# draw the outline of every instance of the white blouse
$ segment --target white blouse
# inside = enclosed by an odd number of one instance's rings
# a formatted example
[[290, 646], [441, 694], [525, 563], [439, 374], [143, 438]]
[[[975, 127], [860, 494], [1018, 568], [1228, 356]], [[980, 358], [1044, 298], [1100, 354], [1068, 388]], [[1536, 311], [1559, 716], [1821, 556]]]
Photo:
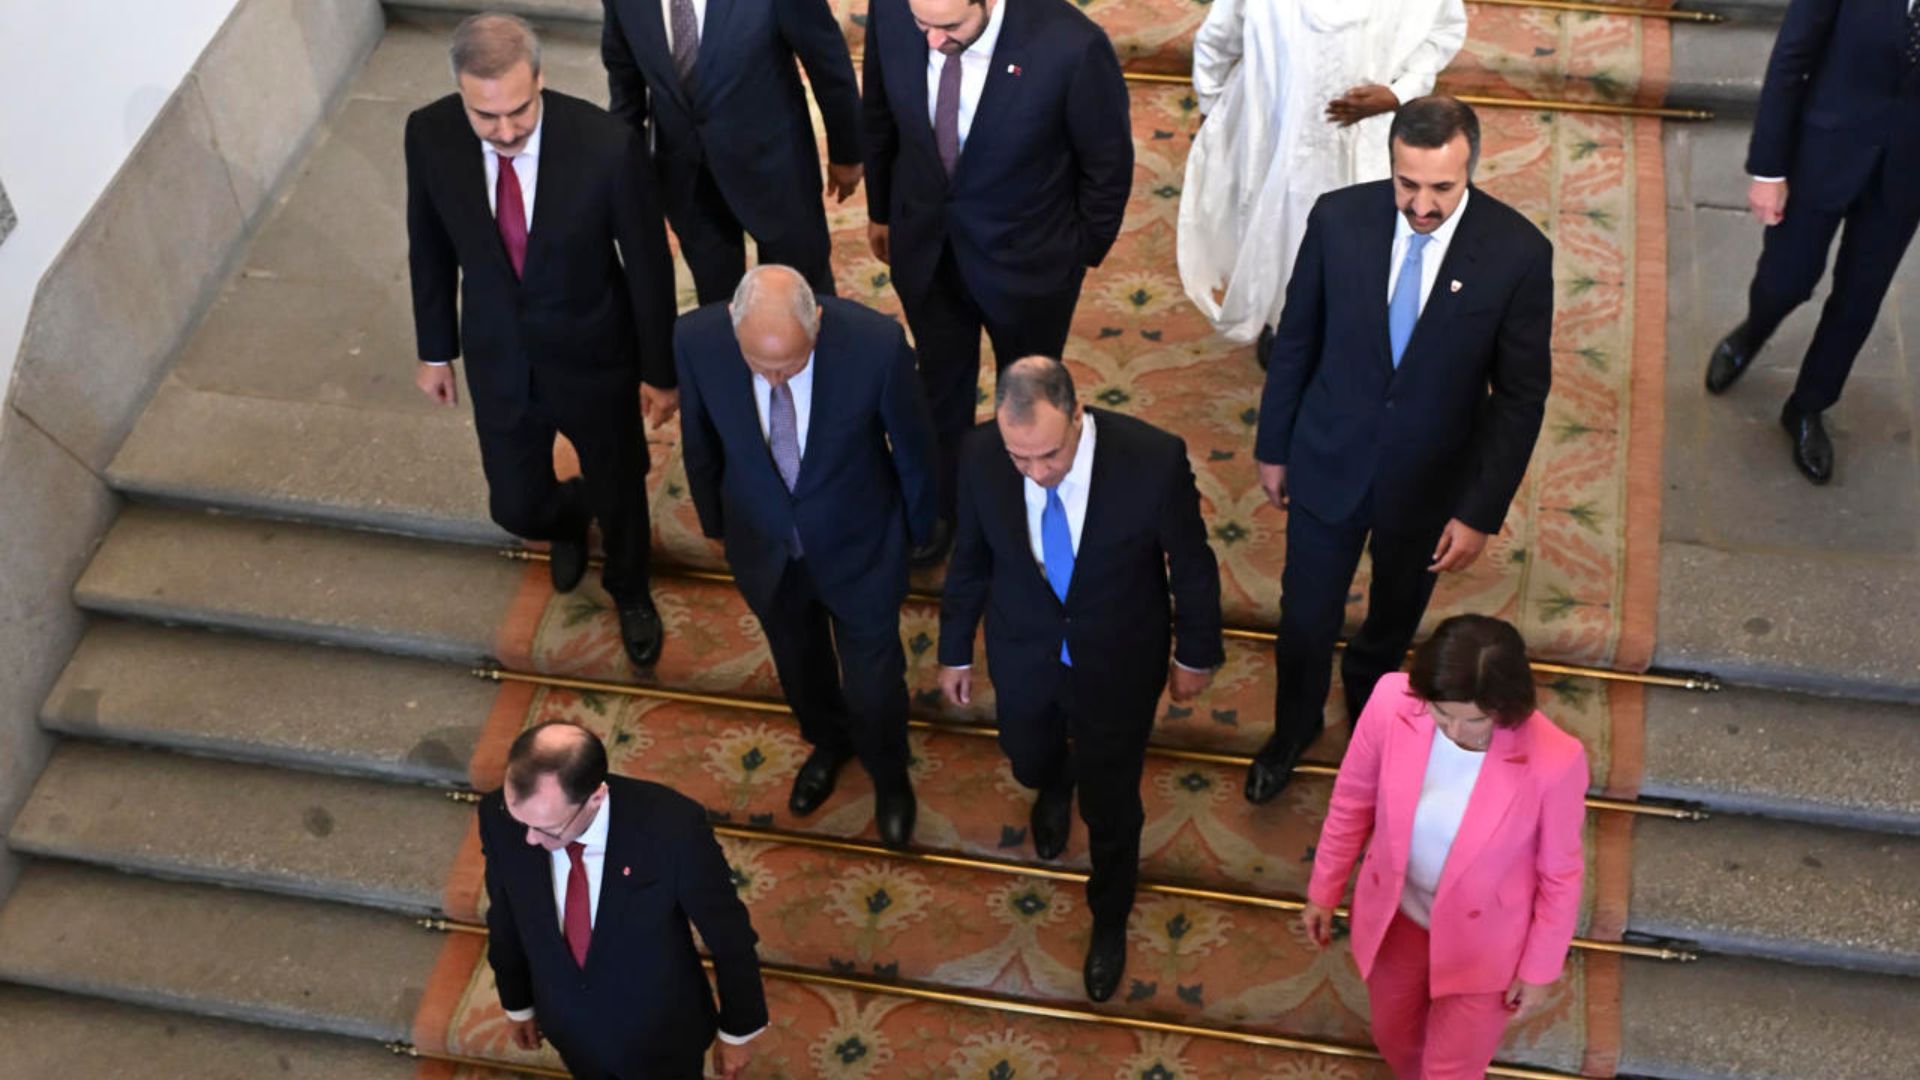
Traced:
[[1486, 755], [1484, 751], [1465, 750], [1436, 728], [1414, 818], [1407, 869], [1399, 907], [1400, 911], [1423, 928], [1429, 925], [1431, 909], [1444, 867]]

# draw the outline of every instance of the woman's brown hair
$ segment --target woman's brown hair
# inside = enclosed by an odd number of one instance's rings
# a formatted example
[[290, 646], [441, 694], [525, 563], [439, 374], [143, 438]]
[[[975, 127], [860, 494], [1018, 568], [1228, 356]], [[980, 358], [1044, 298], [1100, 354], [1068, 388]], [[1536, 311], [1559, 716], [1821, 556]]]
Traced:
[[1502, 727], [1516, 727], [1525, 721], [1536, 708], [1536, 692], [1523, 638], [1513, 625], [1490, 616], [1469, 614], [1453, 616], [1441, 622], [1432, 635], [1415, 649], [1409, 674], [1410, 691], [1426, 702], [1471, 701]]

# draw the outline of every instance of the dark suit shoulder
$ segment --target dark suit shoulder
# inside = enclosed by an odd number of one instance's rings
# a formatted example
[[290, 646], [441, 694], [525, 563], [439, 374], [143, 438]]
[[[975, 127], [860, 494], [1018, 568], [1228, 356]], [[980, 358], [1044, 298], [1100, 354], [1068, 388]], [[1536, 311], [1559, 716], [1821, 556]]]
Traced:
[[1503, 243], [1523, 245], [1532, 252], [1551, 251], [1552, 243], [1538, 226], [1518, 210], [1476, 185], [1472, 190], [1469, 211], [1486, 217], [1485, 228]]
[[630, 817], [623, 812], [621, 817], [644, 822], [649, 832], [678, 839], [695, 830], [703, 832], [708, 828], [707, 812], [701, 804], [670, 787], [649, 781], [609, 774], [607, 781], [610, 796], [615, 802], [626, 804], [626, 809], [637, 809], [638, 813]]
[[1084, 45], [1094, 39], [1107, 40], [1106, 32], [1087, 14], [1068, 0], [1003, 0], [1026, 5], [1030, 9], [1026, 14], [1030, 26], [1049, 35], [1058, 43]]
[[1150, 459], [1177, 457], [1184, 459], [1186, 453], [1184, 440], [1179, 436], [1139, 418], [1127, 414], [1089, 407], [1087, 411], [1095, 416], [1097, 425], [1096, 446], [1113, 445], [1135, 455]]
[[1315, 202], [1314, 213], [1342, 219], [1361, 218], [1378, 211], [1383, 206], [1396, 212], [1392, 191], [1392, 179], [1355, 184], [1322, 194]]
[[729, 342], [734, 338], [727, 301], [715, 301], [681, 314], [675, 321], [674, 331], [676, 342], [686, 347], [712, 348], [723, 335]]

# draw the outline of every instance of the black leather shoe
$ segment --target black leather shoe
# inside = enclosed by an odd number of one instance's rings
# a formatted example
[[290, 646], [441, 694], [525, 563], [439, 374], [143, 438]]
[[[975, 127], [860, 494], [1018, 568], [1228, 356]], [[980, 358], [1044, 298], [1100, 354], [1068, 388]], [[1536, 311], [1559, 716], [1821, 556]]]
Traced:
[[1264, 325], [1256, 341], [1256, 349], [1255, 358], [1262, 371], [1267, 370], [1269, 363], [1275, 334], [1274, 327]]
[[632, 664], [641, 669], [649, 669], [657, 662], [662, 650], [664, 639], [663, 623], [650, 597], [644, 597], [639, 602], [617, 606], [617, 612], [623, 644]]
[[1731, 387], [1749, 367], [1757, 351], [1748, 345], [1746, 339], [1746, 324], [1743, 323], [1721, 339], [1712, 352], [1705, 380], [1706, 389], [1713, 394], [1721, 394]]
[[[556, 593], [568, 593], [575, 589], [583, 578], [588, 566], [588, 538], [584, 527], [576, 538], [551, 540], [549, 546], [549, 570], [552, 587]], [[563, 498], [578, 504], [584, 500], [582, 481], [576, 478], [562, 484]]]
[[1250, 803], [1261, 804], [1269, 802], [1283, 791], [1290, 781], [1293, 770], [1318, 732], [1297, 742], [1279, 733], [1272, 736], [1255, 757], [1249, 767], [1243, 791], [1244, 796]]
[[876, 790], [875, 815], [876, 829], [883, 844], [893, 849], [903, 849], [910, 845], [917, 815], [917, 801], [910, 786], [903, 785], [894, 789]]
[[1113, 931], [1096, 925], [1085, 960], [1083, 970], [1084, 985], [1089, 998], [1095, 1002], [1104, 1002], [1110, 999], [1119, 987], [1126, 965], [1126, 938], [1124, 925]]
[[927, 542], [913, 548], [909, 558], [910, 566], [924, 568], [939, 564], [947, 555], [953, 540], [953, 529], [952, 522], [944, 516], [936, 519], [932, 533]]
[[831, 795], [835, 787], [838, 772], [846, 761], [845, 757], [830, 750], [816, 747], [802, 766], [794, 781], [789, 798], [789, 810], [797, 816], [806, 816], [818, 809]]
[[1064, 784], [1056, 789], [1043, 789], [1034, 802], [1030, 815], [1030, 830], [1036, 854], [1041, 860], [1051, 861], [1058, 858], [1064, 850], [1069, 838], [1073, 787], [1069, 784]]
[[1795, 466], [1815, 485], [1824, 485], [1831, 480], [1834, 467], [1834, 453], [1832, 444], [1824, 425], [1822, 413], [1817, 411], [1806, 412], [1797, 408], [1790, 399], [1782, 410], [1781, 422], [1793, 441], [1792, 454]]

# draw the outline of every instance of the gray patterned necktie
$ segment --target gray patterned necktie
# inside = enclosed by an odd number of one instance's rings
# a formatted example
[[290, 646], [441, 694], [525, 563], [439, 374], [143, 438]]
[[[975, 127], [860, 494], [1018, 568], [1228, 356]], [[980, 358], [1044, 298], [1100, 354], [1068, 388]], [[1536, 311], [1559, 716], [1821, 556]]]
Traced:
[[[784, 382], [770, 387], [768, 415], [768, 435], [770, 451], [777, 469], [790, 494], [796, 486], [801, 464], [801, 454], [797, 433], [797, 415], [790, 385]], [[794, 558], [800, 558], [803, 553], [796, 523], [791, 540]]]
[[945, 57], [938, 83], [934, 122], [934, 134], [937, 151], [946, 174], [951, 178], [955, 172], [960, 146], [958, 117], [960, 102], [962, 63], [960, 54], [950, 54]]
[[675, 69], [683, 86], [690, 89], [692, 85], [691, 76], [697, 59], [699, 47], [699, 26], [692, 0], [671, 0], [672, 57]]

